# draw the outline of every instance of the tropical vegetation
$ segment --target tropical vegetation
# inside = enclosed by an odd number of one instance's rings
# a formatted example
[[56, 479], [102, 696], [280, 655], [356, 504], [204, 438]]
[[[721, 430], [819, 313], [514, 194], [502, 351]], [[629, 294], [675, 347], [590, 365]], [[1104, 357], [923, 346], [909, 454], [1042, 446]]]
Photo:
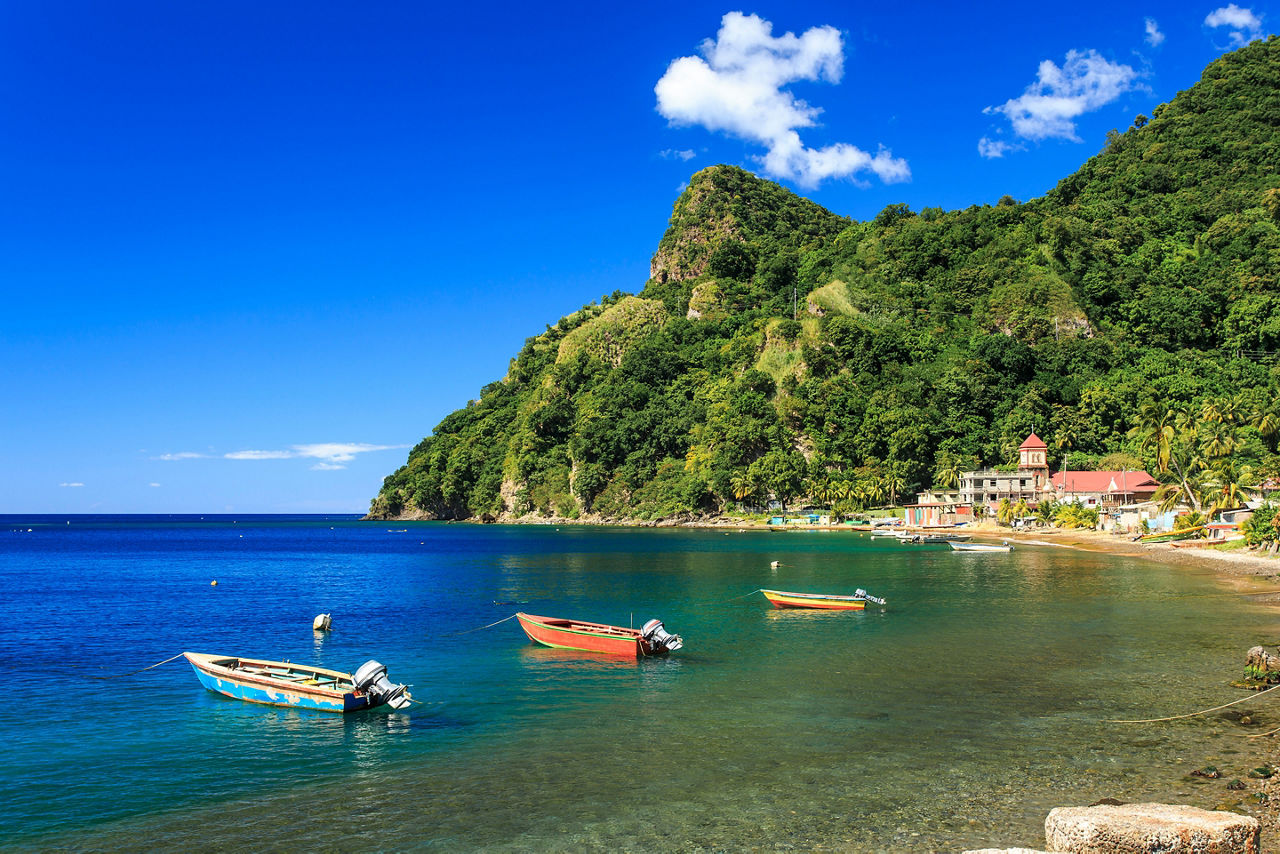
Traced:
[[807, 501], [852, 512], [898, 501], [923, 486], [951, 487], [963, 470], [1015, 462], [1017, 445], [1033, 430], [1050, 444], [1053, 467], [1092, 468], [1121, 459], [1145, 467], [1163, 483], [1160, 498], [1204, 513], [1239, 502], [1279, 475], [1280, 365], [1280, 39], [1273, 37], [1218, 58], [1195, 85], [1108, 138], [1104, 149], [1042, 197], [1022, 203], [1009, 197], [957, 211], [892, 204], [868, 222], [851, 221], [733, 166], [716, 166], [693, 175], [653, 256], [650, 278], [638, 295], [614, 293], [563, 318], [526, 342], [505, 375], [439, 424], [385, 481], [370, 510], [374, 517], [509, 518], [532, 514], [562, 518], [646, 519], [693, 516]]

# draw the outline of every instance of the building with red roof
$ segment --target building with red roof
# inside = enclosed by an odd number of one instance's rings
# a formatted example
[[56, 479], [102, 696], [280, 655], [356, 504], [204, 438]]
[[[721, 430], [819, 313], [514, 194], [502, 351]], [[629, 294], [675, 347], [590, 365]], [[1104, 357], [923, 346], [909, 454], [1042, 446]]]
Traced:
[[1110, 510], [1121, 506], [1150, 500], [1161, 484], [1145, 471], [1067, 471], [1052, 474], [1050, 483], [1059, 501], [1080, 503], [1086, 506]]

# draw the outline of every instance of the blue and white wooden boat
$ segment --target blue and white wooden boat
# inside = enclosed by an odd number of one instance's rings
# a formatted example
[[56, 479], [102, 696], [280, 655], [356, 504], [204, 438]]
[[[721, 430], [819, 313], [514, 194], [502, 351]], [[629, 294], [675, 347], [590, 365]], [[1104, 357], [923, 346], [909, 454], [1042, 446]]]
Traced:
[[354, 675], [302, 664], [229, 656], [184, 652], [201, 683], [211, 691], [233, 698], [259, 703], [343, 713], [384, 705], [399, 710], [413, 702], [405, 685], [394, 685], [387, 679], [385, 666], [371, 660], [360, 667]]

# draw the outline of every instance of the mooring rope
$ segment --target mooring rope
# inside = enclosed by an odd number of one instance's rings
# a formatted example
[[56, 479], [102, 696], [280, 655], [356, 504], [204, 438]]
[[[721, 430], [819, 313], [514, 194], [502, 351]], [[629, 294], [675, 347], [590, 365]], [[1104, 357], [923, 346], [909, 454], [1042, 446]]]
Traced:
[[763, 593], [762, 589], [758, 588], [754, 590], [727, 600], [708, 601], [689, 603], [689, 607], [698, 607], [727, 604], [747, 598], [758, 593]]
[[75, 674], [86, 678], [100, 680], [108, 680], [121, 678], [137, 674], [154, 668], [175, 660], [182, 657], [185, 653], [180, 653], [170, 658], [152, 665], [122, 674], [103, 676], [98, 676], [82, 673]]
[[447, 633], [439, 637], [448, 637], [470, 633], [493, 627], [516, 617], [518, 613], [514, 613], [506, 617], [490, 624], [471, 629], [455, 632]]
[[1280, 684], [1246, 697], [1215, 707], [1181, 715], [1139, 720], [1108, 720], [1103, 722], [1114, 723], [1140, 723], [1159, 722], [1192, 717], [1224, 709], [1237, 704], [1246, 702], [1280, 687]]
[[1251, 735], [1248, 735], [1247, 738], [1260, 738], [1270, 736], [1280, 732], [1280, 728], [1277, 728], [1270, 731], [1263, 733]]

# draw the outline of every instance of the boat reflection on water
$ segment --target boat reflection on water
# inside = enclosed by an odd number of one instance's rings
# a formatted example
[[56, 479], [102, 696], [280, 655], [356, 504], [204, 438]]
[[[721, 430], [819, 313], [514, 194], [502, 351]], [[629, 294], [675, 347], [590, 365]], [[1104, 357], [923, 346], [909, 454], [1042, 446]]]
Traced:
[[561, 669], [567, 668], [580, 671], [598, 671], [633, 672], [642, 666], [655, 665], [660, 667], [678, 663], [678, 659], [667, 657], [652, 657], [640, 658], [580, 650], [560, 649], [538, 646], [524, 646], [519, 649], [521, 664], [532, 669], [554, 668]]

